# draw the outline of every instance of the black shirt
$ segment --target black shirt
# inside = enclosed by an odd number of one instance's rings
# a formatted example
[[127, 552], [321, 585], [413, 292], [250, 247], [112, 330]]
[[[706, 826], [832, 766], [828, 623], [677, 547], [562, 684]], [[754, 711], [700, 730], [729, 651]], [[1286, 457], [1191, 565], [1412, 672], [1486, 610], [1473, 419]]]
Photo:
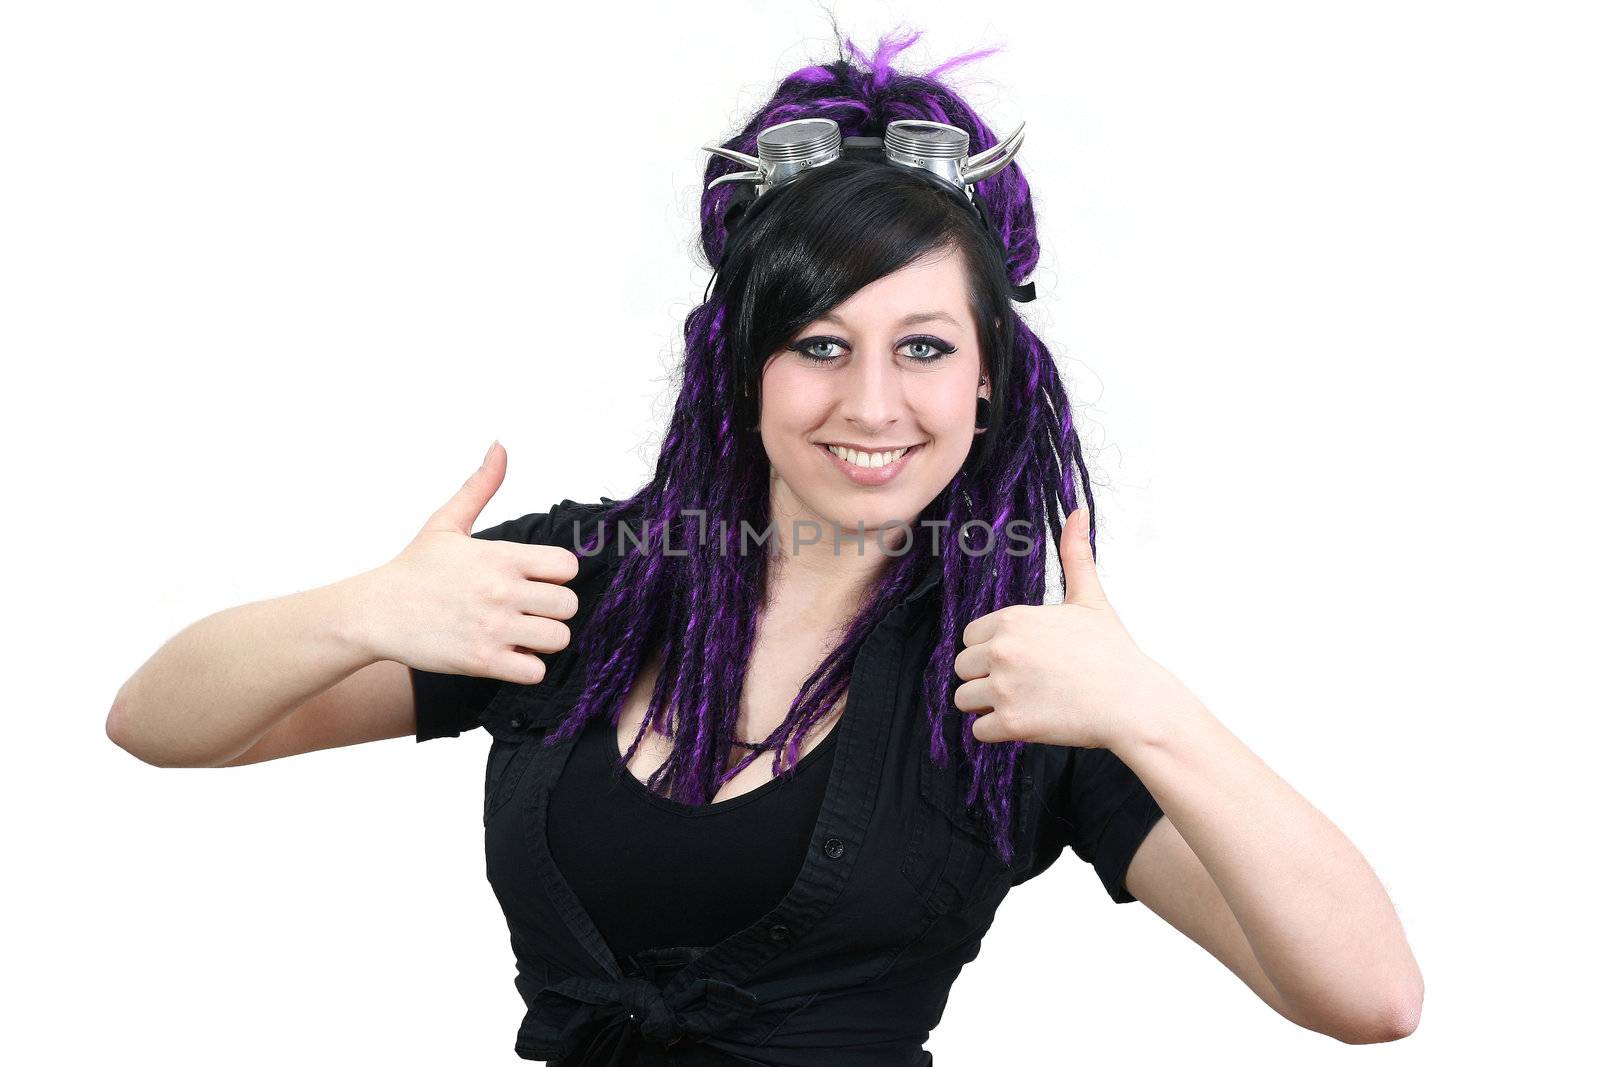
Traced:
[[[547, 831], [552, 858], [618, 961], [625, 963], [644, 950], [686, 946], [710, 946], [755, 921], [780, 902], [798, 876], [820, 808], [837, 736], [836, 727], [800, 759], [789, 777], [775, 777], [746, 792], [712, 804], [690, 805], [657, 794], [619, 763], [618, 728], [599, 715], [588, 722], [550, 797]], [[758, 758], [770, 765], [770, 752]]]
[[[413, 670], [418, 742], [482, 726], [491, 736], [483, 806], [487, 875], [508, 922], [517, 968], [516, 985], [528, 1009], [514, 1043], [517, 1055], [566, 1067], [592, 1064], [733, 1063], [810, 1067], [814, 1064], [927, 1067], [933, 1058], [921, 1045], [941, 1017], [954, 978], [973, 957], [1008, 891], [1047, 869], [1067, 846], [1092, 866], [1113, 902], [1132, 902], [1123, 880], [1132, 855], [1163, 812], [1143, 784], [1111, 750], [1028, 744], [1024, 751], [1013, 865], [1006, 867], [989, 844], [978, 812], [965, 806], [958, 770], [933, 765], [919, 684], [935, 639], [937, 568], [871, 631], [854, 664], [845, 710], [833, 729], [831, 765], [799, 874], [777, 905], [712, 946], [676, 946], [620, 963], [553, 857], [551, 830], [552, 794], [582, 734], [551, 746], [541, 742], [577, 701], [584, 671], [571, 654], [618, 558], [610, 548], [579, 559], [579, 573], [569, 584], [581, 601], [567, 648], [546, 657], [547, 678], [532, 686]], [[563, 502], [476, 533], [475, 537], [578, 548], [599, 505]]]

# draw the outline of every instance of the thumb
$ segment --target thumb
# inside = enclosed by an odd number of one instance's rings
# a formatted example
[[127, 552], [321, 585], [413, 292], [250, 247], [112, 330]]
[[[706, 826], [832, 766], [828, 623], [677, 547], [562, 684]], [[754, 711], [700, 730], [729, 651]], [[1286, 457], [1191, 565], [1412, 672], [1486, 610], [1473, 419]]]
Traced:
[[1105, 596], [1099, 580], [1089, 538], [1089, 513], [1087, 507], [1078, 507], [1070, 513], [1064, 527], [1059, 547], [1065, 582], [1065, 602], [1076, 604], [1105, 604]]
[[506, 452], [496, 439], [491, 445], [482, 463], [448, 501], [434, 513], [424, 528], [428, 530], [446, 530], [469, 535], [483, 509], [502, 484], [506, 469]]

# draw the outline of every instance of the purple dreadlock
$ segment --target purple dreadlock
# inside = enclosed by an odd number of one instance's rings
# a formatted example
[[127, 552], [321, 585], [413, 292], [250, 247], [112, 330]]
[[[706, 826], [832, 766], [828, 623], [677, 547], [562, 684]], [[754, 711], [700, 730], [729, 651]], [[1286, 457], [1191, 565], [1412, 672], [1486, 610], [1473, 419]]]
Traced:
[[[791, 774], [804, 738], [844, 695], [858, 651], [873, 628], [933, 567], [943, 568], [937, 639], [923, 678], [933, 763], [948, 767], [952, 740], [968, 781], [966, 802], [983, 810], [999, 857], [1012, 863], [1013, 789], [1023, 744], [975, 742], [970, 717], [953, 707], [954, 661], [966, 622], [1010, 604], [1044, 602], [1047, 544], [1037, 535], [1028, 554], [937, 552], [928, 537], [913, 533], [910, 548], [890, 562], [832, 650], [801, 687], [784, 722], [763, 742], [741, 743], [736, 734], [738, 710], [767, 584], [769, 554], [737, 550], [742, 522], [759, 531], [769, 524], [769, 463], [758, 434], [760, 371], [767, 358], [799, 329], [869, 283], [935, 248], [956, 247], [965, 257], [982, 350], [994, 386], [991, 422], [960, 471], [920, 515], [955, 532], [971, 521], [997, 530], [1018, 518], [1059, 540], [1065, 516], [1084, 494], [1094, 531], [1093, 500], [1067, 397], [1051, 355], [1010, 306], [1011, 286], [1029, 276], [1040, 255], [1029, 187], [1015, 163], [977, 184], [1004, 249], [948, 195], [878, 163], [842, 160], [803, 174], [733, 243], [723, 221], [734, 187], [726, 182], [701, 196], [701, 247], [718, 272], [705, 300], [687, 315], [680, 392], [649, 483], [600, 513], [601, 531], [621, 521], [647, 545], [684, 546], [685, 555], [637, 550], [624, 554], [575, 651], [587, 668], [578, 703], [545, 743], [568, 739], [597, 714], [617, 725], [624, 700], [651, 649], [659, 649], [661, 667], [643, 724], [618, 766], [625, 766], [652, 727], [672, 739], [672, 753], [646, 785], [687, 804], [707, 804], [718, 788], [765, 750], [775, 750], [774, 774]], [[898, 72], [889, 64], [922, 34], [882, 37], [870, 58], [846, 38], [837, 61], [789, 74], [727, 146], [752, 155], [761, 128], [798, 117], [832, 117], [845, 135], [881, 136], [888, 121], [904, 118], [932, 119], [968, 130], [973, 154], [996, 143], [996, 135], [938, 75], [994, 51], [967, 52], [920, 76]], [[714, 155], [706, 166], [705, 183], [738, 166]], [[752, 751], [721, 773], [736, 743]]]

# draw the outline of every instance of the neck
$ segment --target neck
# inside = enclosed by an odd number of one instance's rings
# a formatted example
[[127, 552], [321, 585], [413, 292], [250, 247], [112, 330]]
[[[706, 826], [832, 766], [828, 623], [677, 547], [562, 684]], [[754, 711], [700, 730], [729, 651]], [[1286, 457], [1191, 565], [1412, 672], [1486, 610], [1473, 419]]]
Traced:
[[867, 591], [894, 560], [887, 549], [895, 549], [907, 531], [901, 526], [891, 526], [880, 535], [874, 527], [858, 530], [856, 525], [839, 522], [839, 535], [836, 540], [834, 521], [814, 513], [778, 483], [771, 492], [769, 512], [774, 529], [774, 555], [768, 583], [768, 601], [795, 596], [802, 602], [854, 611]]

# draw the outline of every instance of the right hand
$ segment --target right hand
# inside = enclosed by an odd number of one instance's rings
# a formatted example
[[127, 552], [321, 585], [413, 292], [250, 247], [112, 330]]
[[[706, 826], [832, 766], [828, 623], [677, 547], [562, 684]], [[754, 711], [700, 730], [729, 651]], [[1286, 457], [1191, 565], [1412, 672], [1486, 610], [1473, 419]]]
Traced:
[[492, 678], [529, 685], [544, 680], [545, 666], [538, 654], [560, 651], [571, 641], [566, 623], [578, 611], [578, 596], [563, 584], [578, 574], [578, 556], [561, 547], [472, 538], [472, 525], [503, 482], [506, 466], [505, 449], [494, 442], [480, 467], [446, 503], [436, 511], [409, 545], [390, 562], [361, 576], [370, 601], [368, 641], [376, 658], [394, 660], [420, 670]]

